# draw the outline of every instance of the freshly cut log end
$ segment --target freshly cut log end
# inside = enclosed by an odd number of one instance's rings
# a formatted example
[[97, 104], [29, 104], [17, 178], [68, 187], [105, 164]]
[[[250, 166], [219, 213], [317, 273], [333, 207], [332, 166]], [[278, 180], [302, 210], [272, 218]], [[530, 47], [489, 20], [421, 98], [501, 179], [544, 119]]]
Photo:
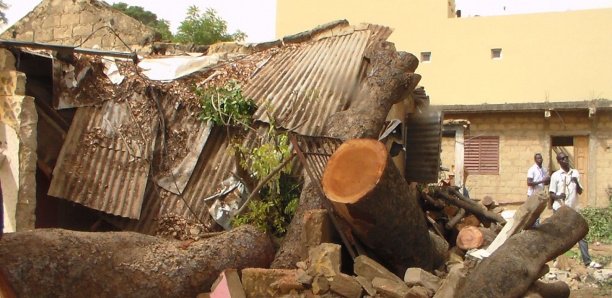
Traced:
[[460, 231], [457, 237], [456, 243], [458, 247], [462, 249], [467, 250], [475, 248], [479, 248], [483, 245], [484, 241], [483, 233], [477, 228], [472, 226], [467, 226]]
[[387, 163], [388, 155], [387, 150], [384, 144], [374, 139], [353, 139], [345, 142], [338, 148], [330, 158], [323, 174], [322, 180], [322, 184], [325, 195], [332, 201], [340, 203], [354, 203], [368, 194], [373, 190], [379, 181], [383, 173]]

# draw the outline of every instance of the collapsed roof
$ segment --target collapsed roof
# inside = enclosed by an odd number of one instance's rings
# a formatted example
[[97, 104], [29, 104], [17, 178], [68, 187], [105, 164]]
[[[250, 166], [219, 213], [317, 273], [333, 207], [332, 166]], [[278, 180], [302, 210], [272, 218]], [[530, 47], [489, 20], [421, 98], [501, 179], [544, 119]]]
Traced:
[[240, 82], [244, 96], [254, 99], [258, 107], [254, 115], [256, 130], [249, 133], [243, 143], [248, 147], [265, 133], [270, 123], [298, 134], [314, 136], [321, 135], [325, 121], [331, 115], [353, 105], [355, 92], [359, 89], [368, 61], [364, 55], [367, 47], [386, 40], [392, 30], [386, 27], [367, 24], [353, 26], [344, 21], [337, 21], [275, 42], [242, 47], [237, 51], [249, 54], [214, 53], [213, 46], [207, 56], [148, 57], [136, 64], [130, 61], [106, 57], [71, 54], [53, 58], [53, 103], [56, 109], [77, 108], [54, 169], [48, 195], [66, 199], [111, 215], [106, 218], [123, 229], [153, 234], [159, 217], [173, 213], [198, 222], [208, 217], [208, 207], [204, 199], [218, 192], [221, 182], [231, 176], [235, 166], [234, 155], [227, 152], [229, 141], [226, 128], [213, 127], [199, 118], [200, 104], [193, 87], [222, 86], [231, 80]]

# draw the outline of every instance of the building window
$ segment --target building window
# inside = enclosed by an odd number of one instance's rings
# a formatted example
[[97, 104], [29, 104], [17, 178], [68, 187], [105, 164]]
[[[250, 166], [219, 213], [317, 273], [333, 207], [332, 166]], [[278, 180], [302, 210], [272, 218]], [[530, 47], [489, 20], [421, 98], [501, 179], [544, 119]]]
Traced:
[[470, 174], [493, 175], [499, 175], [499, 136], [478, 136], [480, 137], [466, 138], [464, 150], [464, 161], [465, 167]]
[[421, 62], [430, 62], [431, 60], [431, 52], [421, 52]]
[[502, 49], [500, 48], [495, 48], [491, 49], [491, 58], [494, 59], [501, 59], [502, 57]]

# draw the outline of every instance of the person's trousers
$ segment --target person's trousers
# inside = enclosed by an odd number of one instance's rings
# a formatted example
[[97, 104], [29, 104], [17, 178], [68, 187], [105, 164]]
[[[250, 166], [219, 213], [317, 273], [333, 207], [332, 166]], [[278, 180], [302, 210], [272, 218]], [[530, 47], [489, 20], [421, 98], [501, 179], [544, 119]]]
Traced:
[[588, 249], [588, 244], [585, 239], [581, 239], [578, 243], [579, 244], [579, 248], [581, 255], [583, 263], [584, 264], [587, 266], [591, 263], [592, 260], [591, 260]]

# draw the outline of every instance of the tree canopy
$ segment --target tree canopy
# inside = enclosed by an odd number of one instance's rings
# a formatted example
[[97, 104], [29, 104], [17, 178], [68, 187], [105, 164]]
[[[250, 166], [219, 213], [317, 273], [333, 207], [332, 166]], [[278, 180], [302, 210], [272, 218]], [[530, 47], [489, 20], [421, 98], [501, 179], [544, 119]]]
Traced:
[[129, 6], [127, 3], [119, 2], [112, 5], [113, 8], [117, 9], [130, 16], [138, 20], [144, 24], [152, 28], [156, 31], [161, 34], [163, 40], [172, 40], [173, 38], [169, 25], [169, 21], [162, 19], [158, 19], [157, 15], [154, 13], [144, 9], [143, 7], [137, 6]]
[[227, 25], [226, 21], [219, 17], [214, 9], [209, 8], [203, 13], [201, 13], [197, 6], [189, 6], [187, 13], [187, 17], [180, 25], [175, 38], [178, 42], [189, 43], [200, 45], [207, 45], [222, 41], [243, 41], [247, 35], [239, 30], [232, 34], [227, 33]]

